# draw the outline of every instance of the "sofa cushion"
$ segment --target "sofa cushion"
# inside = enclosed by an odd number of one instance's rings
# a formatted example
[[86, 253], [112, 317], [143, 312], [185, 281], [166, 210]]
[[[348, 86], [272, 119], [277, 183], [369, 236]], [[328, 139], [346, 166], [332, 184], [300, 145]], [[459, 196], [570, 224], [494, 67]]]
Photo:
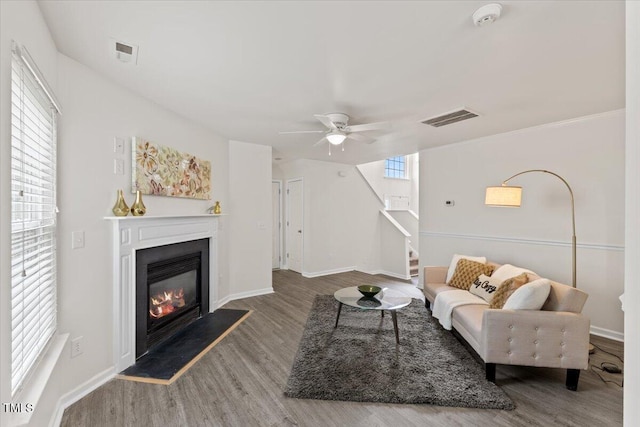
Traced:
[[468, 343], [479, 353], [482, 334], [481, 333], [483, 314], [487, 307], [486, 305], [465, 305], [454, 308], [452, 316], [452, 324], [454, 329], [459, 332]]
[[475, 280], [469, 289], [471, 293], [482, 298], [490, 304], [495, 294], [495, 293], [502, 283], [493, 279], [489, 276], [482, 274]]
[[549, 295], [551, 285], [548, 279], [541, 278], [525, 284], [517, 289], [507, 300], [502, 309], [519, 310], [539, 310], [543, 306]]
[[426, 297], [432, 304], [435, 300], [435, 297], [441, 292], [453, 290], [457, 290], [459, 289], [445, 284], [446, 283], [426, 283], [423, 290]]
[[446, 284], [461, 289], [468, 290], [473, 283], [481, 274], [490, 275], [493, 270], [492, 266], [482, 263], [462, 258], [459, 260], [454, 273], [450, 281]]
[[459, 260], [462, 259], [466, 259], [482, 263], [486, 263], [486, 257], [480, 257], [454, 254], [451, 262], [448, 269], [445, 281], [445, 284], [449, 282], [453, 276]]
[[490, 305], [490, 308], [495, 309], [501, 309], [504, 305], [509, 297], [521, 286], [528, 282], [528, 278], [527, 273], [521, 273], [520, 275], [510, 278], [504, 281], [500, 286], [496, 292], [494, 296]]
[[518, 276], [523, 273], [528, 273], [534, 275], [536, 274], [531, 271], [520, 267], [517, 267], [509, 264], [502, 265], [493, 272], [491, 276], [498, 281], [503, 282], [508, 279], [513, 277]]

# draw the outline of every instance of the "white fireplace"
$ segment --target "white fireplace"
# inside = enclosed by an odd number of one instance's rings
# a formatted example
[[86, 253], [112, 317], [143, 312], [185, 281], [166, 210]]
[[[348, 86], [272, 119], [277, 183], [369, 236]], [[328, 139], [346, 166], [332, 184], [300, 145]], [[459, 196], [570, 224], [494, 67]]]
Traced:
[[217, 280], [218, 276], [217, 259], [217, 239], [218, 217], [213, 215], [191, 215], [193, 216], [106, 217], [112, 224], [113, 300], [113, 353], [116, 372], [120, 372], [135, 363], [136, 335], [136, 251], [143, 249], [200, 239], [209, 239], [209, 310], [213, 311], [218, 305]]

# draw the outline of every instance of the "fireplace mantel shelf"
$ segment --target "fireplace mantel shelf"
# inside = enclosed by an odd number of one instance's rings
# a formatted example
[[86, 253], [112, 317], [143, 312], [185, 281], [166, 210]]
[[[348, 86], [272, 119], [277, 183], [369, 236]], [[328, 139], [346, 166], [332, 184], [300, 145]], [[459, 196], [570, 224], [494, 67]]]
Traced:
[[169, 219], [176, 218], [174, 219], [188, 218], [211, 217], [216, 217], [225, 216], [229, 214], [197, 214], [193, 215], [176, 215], [154, 216], [106, 216], [102, 219], [116, 221], [130, 220], [153, 219]]

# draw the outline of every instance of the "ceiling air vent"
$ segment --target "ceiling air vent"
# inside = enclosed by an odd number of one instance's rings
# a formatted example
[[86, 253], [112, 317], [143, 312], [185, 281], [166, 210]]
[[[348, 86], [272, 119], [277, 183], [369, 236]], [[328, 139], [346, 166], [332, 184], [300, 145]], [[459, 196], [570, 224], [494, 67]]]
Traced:
[[465, 109], [461, 109], [456, 111], [448, 113], [421, 121], [421, 123], [435, 127], [439, 127], [452, 124], [458, 122], [476, 117], [479, 115], [477, 114]]
[[127, 43], [113, 39], [110, 39], [110, 50], [114, 57], [120, 61], [126, 63], [135, 65], [137, 62], [138, 50], [138, 46]]

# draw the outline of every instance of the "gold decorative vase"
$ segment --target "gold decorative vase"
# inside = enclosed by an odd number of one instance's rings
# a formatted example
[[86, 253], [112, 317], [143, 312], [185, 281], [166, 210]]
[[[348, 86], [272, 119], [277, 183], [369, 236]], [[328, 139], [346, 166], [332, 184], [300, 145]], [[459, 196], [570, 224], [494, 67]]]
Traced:
[[128, 206], [125, 201], [123, 194], [123, 191], [120, 189], [117, 194], [117, 199], [112, 209], [113, 212], [115, 216], [127, 216], [130, 210]]
[[132, 215], [137, 216], [143, 216], [146, 212], [146, 208], [142, 200], [142, 196], [140, 190], [136, 191], [136, 199], [134, 203], [131, 207], [131, 211]]
[[214, 206], [213, 209], [213, 213], [216, 214], [221, 214], [221, 209], [220, 202], [218, 201], [216, 201]]

